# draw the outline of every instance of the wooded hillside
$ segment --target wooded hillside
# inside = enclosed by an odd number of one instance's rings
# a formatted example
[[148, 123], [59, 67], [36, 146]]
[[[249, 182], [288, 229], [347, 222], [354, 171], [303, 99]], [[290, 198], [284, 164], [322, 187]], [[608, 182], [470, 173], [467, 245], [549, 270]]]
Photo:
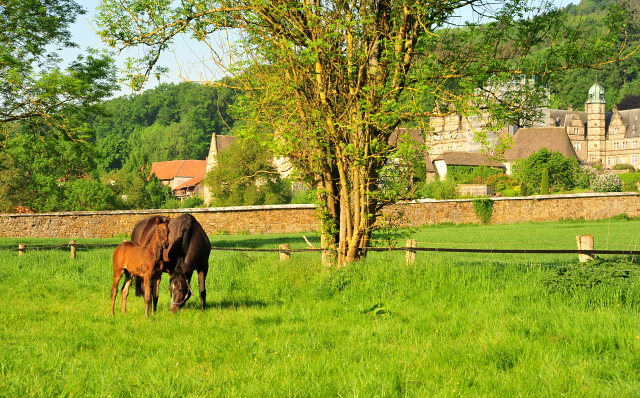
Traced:
[[[640, 95], [640, 50], [626, 60], [619, 63], [603, 66], [600, 70], [588, 69], [577, 69], [558, 73], [549, 79], [549, 85], [551, 92], [551, 100], [550, 107], [556, 109], [566, 109], [571, 104], [575, 110], [583, 110], [588, 91], [597, 79], [606, 91], [607, 110], [620, 103], [627, 95]], [[627, 48], [634, 48], [640, 45], [640, 3], [636, 0], [582, 0], [579, 5], [570, 4], [564, 8], [574, 19], [574, 23], [582, 23], [590, 25], [603, 18], [607, 7], [617, 6], [624, 10], [629, 19], [626, 31]]]
[[147, 162], [152, 162], [181, 159], [204, 159], [208, 151], [212, 133], [221, 134], [228, 134], [233, 127], [234, 122], [228, 113], [228, 108], [237, 98], [233, 91], [189, 83], [169, 84], [165, 83], [154, 89], [113, 99], [104, 103], [109, 116], [97, 118], [93, 123], [96, 147], [105, 157], [98, 162], [98, 166], [101, 171], [120, 169], [128, 162], [136, 162], [135, 166], [141, 166]]

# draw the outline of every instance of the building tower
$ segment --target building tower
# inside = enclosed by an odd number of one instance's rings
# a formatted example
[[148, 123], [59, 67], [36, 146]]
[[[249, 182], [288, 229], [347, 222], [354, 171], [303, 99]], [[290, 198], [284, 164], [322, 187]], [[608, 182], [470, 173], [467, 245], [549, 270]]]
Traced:
[[[217, 165], [217, 158], [218, 148], [217, 137], [216, 133], [213, 133], [212, 136], [209, 153], [206, 159], [206, 168], [205, 175], [214, 167]], [[208, 187], [205, 184], [204, 188], [203, 193], [205, 204], [208, 205], [210, 204], [212, 200], [211, 193]]]
[[586, 133], [588, 142], [588, 151], [587, 158], [589, 163], [595, 163], [599, 162], [604, 165], [606, 158], [606, 141], [605, 108], [606, 104], [605, 97], [605, 90], [596, 80], [595, 84], [589, 89], [587, 101], [585, 103], [585, 110], [587, 114], [587, 129]]

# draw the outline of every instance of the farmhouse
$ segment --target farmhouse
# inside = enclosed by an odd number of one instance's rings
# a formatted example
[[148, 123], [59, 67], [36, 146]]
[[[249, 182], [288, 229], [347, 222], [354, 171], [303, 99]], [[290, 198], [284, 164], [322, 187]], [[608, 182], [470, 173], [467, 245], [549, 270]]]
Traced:
[[209, 192], [202, 183], [207, 172], [217, 164], [216, 156], [220, 152], [225, 150], [235, 141], [236, 137], [223, 135], [219, 136], [214, 133], [212, 137], [209, 154], [205, 160], [177, 160], [152, 163], [151, 172], [165, 184], [170, 186], [175, 196], [181, 199], [196, 195], [202, 196], [206, 199]]

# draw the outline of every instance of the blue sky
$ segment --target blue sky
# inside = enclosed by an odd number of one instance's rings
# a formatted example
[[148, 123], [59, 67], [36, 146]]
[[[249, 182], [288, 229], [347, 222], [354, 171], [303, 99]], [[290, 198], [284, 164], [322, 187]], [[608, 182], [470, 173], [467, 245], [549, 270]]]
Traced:
[[[171, 82], [178, 83], [185, 80], [181, 77], [189, 77], [194, 80], [199, 80], [199, 72], [203, 72], [199, 58], [210, 52], [208, 48], [194, 40], [178, 38], [173, 52], [167, 52], [161, 56], [158, 64], [169, 68], [170, 72], [167, 76], [161, 77], [160, 82]], [[71, 28], [73, 39], [81, 48], [75, 49], [65, 49], [59, 53], [65, 61], [69, 62], [73, 60], [88, 47], [112, 50], [100, 40], [94, 29], [98, 29], [95, 23], [96, 8], [101, 0], [75, 0], [89, 11], [85, 15], [79, 16], [76, 22]], [[127, 57], [137, 56], [137, 50], [132, 50], [115, 57], [118, 67], [123, 67]], [[122, 84], [120, 90], [113, 95], [116, 96], [130, 94], [131, 90]], [[158, 80], [152, 79], [145, 85], [145, 89], [149, 89], [158, 85]], [[573, 2], [569, 0], [553, 0], [558, 5], [565, 5]], [[216, 76], [215, 72], [209, 72], [208, 78], [222, 78], [222, 73]]]

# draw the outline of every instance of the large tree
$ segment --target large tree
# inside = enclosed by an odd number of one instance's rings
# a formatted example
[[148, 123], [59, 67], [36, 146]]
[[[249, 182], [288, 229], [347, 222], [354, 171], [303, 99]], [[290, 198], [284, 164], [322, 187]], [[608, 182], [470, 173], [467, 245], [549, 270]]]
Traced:
[[366, 246], [382, 205], [398, 198], [381, 187], [380, 172], [389, 160], [410, 156], [415, 147], [389, 142], [395, 129], [409, 122], [422, 127], [431, 115], [446, 116], [455, 112], [483, 117], [494, 132], [509, 123], [522, 124], [536, 115], [531, 111], [543, 101], [545, 77], [556, 71], [586, 66], [596, 67], [626, 57], [618, 40], [623, 22], [623, 14], [613, 9], [602, 21], [602, 26], [581, 26], [579, 17], [570, 18], [548, 1], [535, 5], [526, 0], [508, 0], [495, 3], [487, 0], [275, 0], [181, 0], [102, 0], [99, 22], [103, 39], [118, 50], [141, 45], [145, 55], [132, 63], [127, 79], [133, 88], [140, 88], [148, 77], [165, 70], [156, 65], [159, 55], [183, 32], [211, 46], [208, 68], [219, 68], [233, 78], [220, 83], [242, 90], [235, 110], [247, 123], [244, 134], [259, 136], [279, 154], [289, 158], [299, 175], [317, 189], [323, 245], [337, 247], [340, 264], [359, 257], [361, 248]]
[[[63, 69], [60, 65], [62, 61], [56, 52], [62, 48], [77, 47], [71, 40], [69, 25], [75, 21], [77, 15], [86, 13], [74, 0], [0, 0], [0, 149], [5, 148], [9, 137], [21, 131], [29, 131], [37, 134], [54, 129], [58, 136], [79, 140], [86, 139], [90, 133], [88, 120], [98, 112], [97, 103], [110, 95], [115, 85], [115, 70], [111, 55], [90, 50]], [[28, 125], [30, 129], [18, 128], [18, 125]]]

